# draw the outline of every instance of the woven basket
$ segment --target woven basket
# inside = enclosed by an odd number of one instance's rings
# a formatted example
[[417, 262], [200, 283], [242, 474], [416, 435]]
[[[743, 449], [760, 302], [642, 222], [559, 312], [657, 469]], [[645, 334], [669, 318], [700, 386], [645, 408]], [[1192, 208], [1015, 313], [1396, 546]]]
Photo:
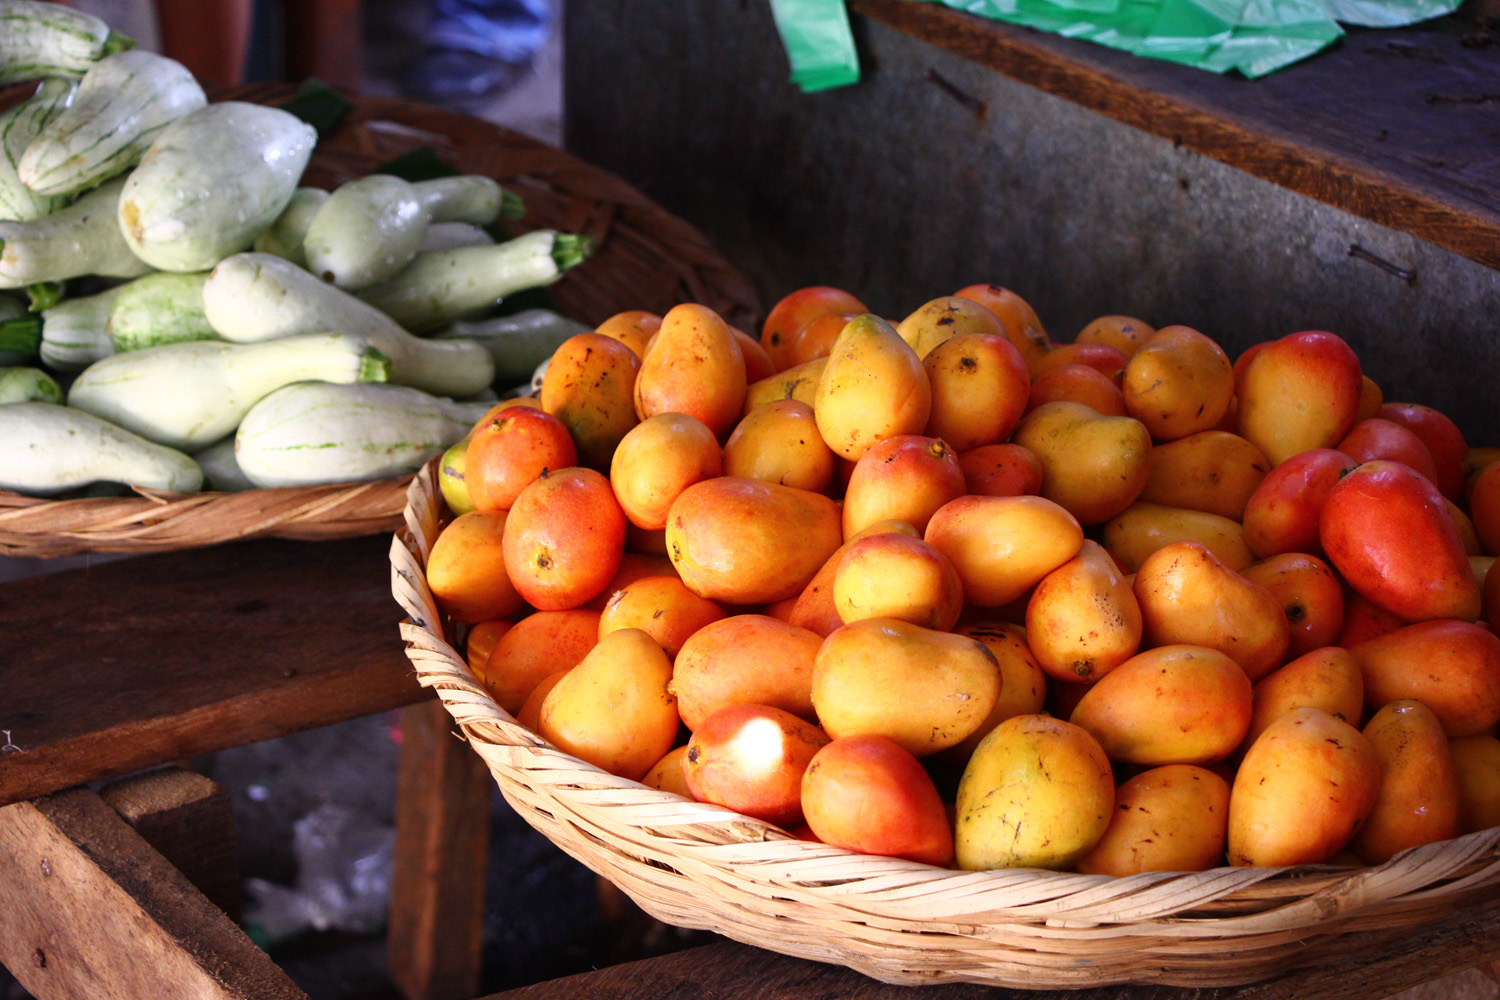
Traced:
[[560, 751], [514, 721], [474, 680], [459, 649], [454, 625], [440, 614], [425, 580], [424, 563], [445, 517], [433, 462], [411, 482], [403, 530], [394, 537], [391, 553], [393, 594], [410, 617], [400, 629], [421, 684], [434, 688], [516, 812], [566, 852], [621, 888], [654, 917], [681, 927], [712, 930], [742, 942], [799, 957], [841, 964], [889, 983], [965, 982], [1034, 989], [1146, 983], [1204, 987], [1241, 985], [1373, 950], [1419, 925], [1494, 894], [1500, 878], [1500, 828], [1414, 849], [1376, 868], [1222, 868], [1206, 872], [1113, 878], [1032, 870], [958, 872], [801, 841], [762, 821], [616, 777]]
[[[350, 96], [354, 109], [316, 148], [302, 184], [329, 188], [362, 175], [403, 153], [428, 146], [463, 172], [490, 175], [524, 198], [526, 213], [513, 232], [546, 228], [588, 235], [597, 242], [596, 254], [548, 289], [561, 312], [590, 325], [628, 308], [664, 312], [684, 300], [707, 304], [737, 325], [753, 325], [760, 309], [754, 289], [693, 227], [659, 207], [627, 183], [559, 149], [482, 120], [409, 101]], [[56, 501], [0, 490], [0, 555], [53, 557], [89, 552], [146, 552], [190, 548], [256, 537], [327, 539], [390, 532], [399, 527], [409, 476], [378, 482], [188, 495], [141, 491], [133, 496]], [[215, 94], [215, 98], [278, 104], [293, 95], [290, 85], [267, 83]], [[24, 97], [23, 87], [0, 92], [0, 107]]]

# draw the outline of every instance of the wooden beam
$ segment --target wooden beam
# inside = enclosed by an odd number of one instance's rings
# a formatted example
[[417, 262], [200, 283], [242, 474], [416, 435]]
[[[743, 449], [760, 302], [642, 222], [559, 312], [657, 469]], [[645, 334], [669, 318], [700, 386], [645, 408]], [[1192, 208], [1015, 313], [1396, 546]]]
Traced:
[[482, 759], [467, 743], [456, 737], [451, 716], [439, 701], [406, 707], [402, 715], [396, 803], [396, 841], [387, 946], [392, 979], [408, 1000], [470, 1000], [478, 991], [482, 960], [482, 928], [490, 820], [489, 805], [494, 781]]
[[73, 789], [43, 799], [0, 807], [0, 960], [38, 1000], [98, 998], [133, 998], [190, 997], [210, 1000], [306, 1000], [306, 995], [215, 906], [91, 790]]
[[[1246, 987], [1198, 988], [1135, 986], [1009, 991], [962, 983], [913, 987], [887, 984], [840, 966], [798, 959], [736, 943], [707, 945], [496, 994], [484, 1000], [658, 1000], [663, 997], [712, 997], [716, 1000], [900, 1000], [994, 1000], [998, 997], [1022, 997], [1026, 1000], [1373, 1000], [1487, 963], [1500, 957], [1500, 899], [1407, 934], [1397, 934], [1380, 952], [1359, 954]], [[1430, 994], [1455, 1000], [1481, 996], [1458, 985], [1452, 990]], [[1493, 987], [1481, 995], [1493, 996]]]
[[227, 790], [206, 777], [176, 765], [113, 781], [100, 790], [100, 796], [135, 831], [235, 923], [240, 923], [242, 899], [231, 798]]

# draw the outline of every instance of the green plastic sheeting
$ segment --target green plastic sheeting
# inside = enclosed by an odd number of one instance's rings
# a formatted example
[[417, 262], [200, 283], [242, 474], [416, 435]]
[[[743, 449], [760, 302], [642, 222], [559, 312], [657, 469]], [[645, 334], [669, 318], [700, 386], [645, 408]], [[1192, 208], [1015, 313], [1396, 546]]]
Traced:
[[[1249, 79], [1262, 76], [1314, 54], [1343, 35], [1340, 23], [1368, 27], [1397, 27], [1452, 13], [1463, 0], [906, 0], [910, 2], [938, 2], [969, 13], [1101, 44], [1138, 55], [1180, 63], [1219, 73], [1237, 71]], [[773, 13], [791, 62], [793, 82], [810, 91], [857, 82], [859, 70], [843, 0], [772, 0]]]

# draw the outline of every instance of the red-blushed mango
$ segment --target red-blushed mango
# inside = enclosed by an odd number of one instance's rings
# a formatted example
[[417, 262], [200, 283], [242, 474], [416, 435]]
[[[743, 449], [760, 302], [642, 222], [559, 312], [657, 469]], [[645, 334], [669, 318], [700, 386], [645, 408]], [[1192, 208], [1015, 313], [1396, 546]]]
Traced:
[[1026, 413], [1052, 402], [1071, 402], [1088, 406], [1103, 416], [1122, 417], [1129, 415], [1122, 392], [1116, 383], [1095, 368], [1083, 364], [1071, 363], [1048, 367], [1032, 381], [1026, 403]]
[[1353, 589], [1372, 602], [1409, 621], [1446, 618], [1474, 621], [1481, 611], [1481, 595], [1469, 565], [1462, 539], [1444, 500], [1433, 483], [1402, 463], [1378, 460], [1366, 462], [1344, 476], [1330, 490], [1319, 517], [1319, 539], [1330, 563]]
[[714, 432], [696, 418], [680, 413], [660, 413], [637, 424], [619, 441], [610, 463], [609, 478], [621, 509], [633, 525], [649, 530], [664, 529], [670, 505], [682, 491], [692, 484], [722, 475], [722, 453]]
[[1373, 809], [1349, 845], [1351, 850], [1369, 865], [1380, 865], [1403, 850], [1456, 836], [1459, 829], [1459, 784], [1452, 751], [1438, 718], [1420, 702], [1402, 699], [1383, 706], [1362, 730], [1379, 755], [1383, 773]]
[[1247, 500], [1242, 519], [1245, 543], [1256, 557], [1262, 559], [1284, 552], [1302, 552], [1318, 555], [1323, 552], [1318, 533], [1318, 523], [1323, 505], [1334, 485], [1360, 464], [1349, 456], [1330, 448], [1302, 452], [1279, 464], [1268, 473]]
[[1115, 346], [1099, 343], [1075, 343], [1057, 345], [1033, 364], [1030, 369], [1032, 380], [1038, 380], [1057, 368], [1078, 365], [1093, 368], [1113, 384], [1120, 384], [1129, 360], [1126, 354]]
[[556, 672], [574, 667], [597, 644], [600, 612], [582, 609], [571, 610], [535, 612], [523, 618], [495, 642], [483, 672], [476, 672], [476, 678], [502, 708], [513, 714], [518, 711], [541, 680]]
[[801, 802], [807, 824], [822, 843], [862, 853], [898, 857], [941, 867], [951, 865], [954, 856], [952, 827], [934, 782], [916, 758], [894, 741], [879, 735], [852, 736], [830, 742], [815, 754], [802, 777]]
[[738, 328], [730, 326], [730, 331], [740, 349], [744, 362], [747, 387], [751, 383], [773, 376], [778, 370], [765, 350], [757, 340]]
[[835, 604], [833, 587], [839, 564], [849, 545], [865, 537], [886, 532], [897, 532], [918, 539], [922, 537], [909, 522], [897, 520], [876, 522], [850, 537], [827, 559], [814, 576], [796, 596], [766, 608], [768, 613], [825, 637], [844, 623]]
[[789, 355], [795, 336], [811, 319], [826, 313], [841, 312], [863, 313], [869, 311], [858, 299], [846, 291], [830, 286], [809, 286], [794, 290], [778, 300], [768, 313], [762, 327], [760, 341], [778, 371], [791, 367]]
[[1301, 655], [1264, 677], [1254, 685], [1254, 701], [1250, 726], [1245, 739], [1247, 745], [1252, 742], [1277, 718], [1301, 707], [1316, 707], [1351, 725], [1358, 725], [1363, 716], [1364, 704], [1363, 676], [1357, 662], [1347, 649], [1337, 646], [1327, 646]]
[[1166, 645], [1139, 653], [1095, 682], [1074, 709], [1069, 720], [1090, 732], [1114, 761], [1151, 766], [1176, 763], [1205, 765], [1225, 758], [1241, 744], [1252, 715], [1252, 688], [1242, 670], [1227, 655], [1202, 646]]
[[995, 314], [1002, 322], [1007, 337], [1020, 352], [1029, 369], [1038, 359], [1053, 347], [1046, 331], [1033, 308], [1019, 294], [1000, 286], [980, 283], [967, 286], [958, 290], [954, 295], [975, 301]]
[[621, 777], [638, 780], [674, 746], [680, 720], [670, 691], [671, 664], [659, 645], [640, 630], [624, 629], [605, 635], [584, 658], [558, 681], [543, 701], [538, 725], [540, 735], [563, 751]]
[[642, 784], [654, 789], [669, 792], [690, 800], [694, 797], [687, 783], [684, 770], [688, 746], [684, 745], [672, 749], [660, 760], [640, 779]]
[[733, 605], [760, 605], [787, 598], [800, 592], [842, 542], [839, 506], [827, 496], [758, 480], [734, 477], [722, 477], [699, 482], [683, 491], [670, 508], [666, 530], [667, 552], [684, 583], [699, 596]]
[[791, 348], [784, 355], [787, 367], [794, 367], [819, 358], [826, 358], [831, 351], [832, 345], [845, 325], [859, 313], [853, 312], [836, 312], [821, 314], [811, 319], [793, 335]]
[[471, 434], [465, 456], [464, 480], [470, 501], [476, 510], [501, 511], [510, 509], [519, 493], [545, 471], [578, 465], [578, 454], [567, 427], [556, 417], [539, 409], [524, 407], [509, 407], [482, 420]]
[[1247, 750], [1231, 787], [1228, 844], [1228, 863], [1238, 866], [1277, 866], [1326, 863], [1343, 849], [1372, 810], [1380, 786], [1381, 764], [1377, 751], [1359, 730], [1318, 708], [1303, 706], [1276, 719]]
[[1326, 563], [1311, 554], [1290, 552], [1273, 556], [1240, 571], [1245, 578], [1269, 591], [1281, 608], [1291, 631], [1287, 657], [1294, 658], [1335, 643], [1342, 629], [1344, 617], [1344, 595], [1342, 582]]
[[1040, 665], [1047, 674], [1072, 683], [1095, 681], [1137, 653], [1142, 637], [1142, 618], [1138, 601], [1115, 562], [1097, 542], [1085, 539], [1077, 555], [1044, 577], [1033, 591], [1026, 609], [1026, 638]]
[[1129, 358], [1122, 386], [1129, 415], [1142, 422], [1156, 441], [1173, 441], [1217, 427], [1235, 394], [1233, 368], [1228, 356], [1211, 338], [1186, 326], [1168, 326], [1158, 331]]
[[1434, 408], [1419, 403], [1390, 402], [1381, 404], [1376, 414], [1381, 418], [1395, 422], [1413, 432], [1422, 442], [1433, 460], [1436, 471], [1435, 484], [1446, 497], [1456, 501], [1462, 499], [1465, 481], [1465, 462], [1469, 449], [1463, 433], [1452, 419]]
[[936, 631], [892, 619], [866, 619], [842, 626], [824, 639], [815, 659], [812, 686], [813, 706], [825, 730], [833, 737], [872, 734], [889, 736], [915, 756], [925, 756], [962, 742], [982, 724], [999, 697], [1002, 679], [996, 659], [983, 643], [965, 636]]
[[729, 433], [742, 413], [748, 382], [743, 354], [730, 328], [718, 314], [704, 305], [685, 303], [669, 309], [644, 358], [635, 381], [634, 407], [641, 421], [661, 413], [683, 413], [702, 421], [717, 438]]
[[842, 513], [843, 536], [847, 539], [877, 521], [897, 519], [909, 522], [920, 532], [924, 531], [933, 513], [950, 501], [965, 494], [965, 481], [954, 450], [944, 440], [920, 435], [898, 435], [877, 443], [859, 458], [852, 471], [845, 491]]
[[978, 333], [953, 336], [928, 352], [922, 360], [932, 393], [931, 413], [924, 434], [944, 440], [956, 451], [963, 452], [976, 447], [1005, 441], [1025, 410], [1029, 396], [1029, 379], [1026, 365], [1019, 352], [1004, 335]]
[[818, 432], [812, 407], [796, 399], [780, 399], [758, 406], [745, 415], [730, 435], [723, 449], [723, 475], [757, 479], [818, 493], [826, 491], [833, 479], [835, 458]]
[[1153, 446], [1147, 482], [1140, 495], [1141, 500], [1167, 506], [1205, 511], [1238, 521], [1242, 519], [1249, 499], [1270, 470], [1270, 464], [1254, 445], [1237, 435], [1217, 430], [1208, 430]]
[[762, 704], [778, 708], [811, 722], [817, 721], [812, 702], [812, 679], [815, 659], [824, 637], [805, 629], [765, 615], [736, 615], [705, 625], [686, 640], [675, 659], [672, 686], [684, 725], [694, 731], [714, 712], [734, 704]]
[[1117, 348], [1128, 357], [1132, 356], [1139, 348], [1157, 332], [1153, 327], [1136, 318], [1120, 315], [1105, 315], [1097, 318], [1088, 323], [1074, 339], [1074, 343], [1105, 343]]
[[1436, 714], [1450, 738], [1483, 733], [1500, 721], [1500, 638], [1482, 626], [1446, 618], [1412, 624], [1356, 643], [1348, 649], [1361, 667], [1367, 710], [1374, 711], [1394, 700], [1413, 699], [1420, 701]]
[[1045, 576], [1077, 554], [1083, 542], [1083, 531], [1077, 520], [1061, 506], [1040, 496], [1002, 497], [962, 496], [941, 507], [930, 519], [924, 539], [946, 555], [959, 573], [967, 603], [981, 607], [1001, 607], [1026, 594]]
[[1243, 531], [1239, 523], [1216, 514], [1138, 501], [1105, 524], [1103, 531], [1103, 545], [1126, 572], [1135, 573], [1151, 554], [1170, 544], [1192, 540], [1210, 550], [1225, 566], [1238, 572], [1252, 564], [1255, 559], [1246, 544]]
[[827, 360], [826, 356], [781, 371], [772, 376], [754, 383], [747, 387], [745, 404], [743, 414], [747, 415], [760, 405], [779, 400], [797, 400], [811, 408], [815, 403], [816, 389]]
[[981, 334], [1004, 338], [1006, 334], [1004, 324], [993, 312], [970, 299], [959, 296], [943, 296], [923, 304], [896, 325], [895, 330], [922, 360], [935, 348], [955, 336]]
[[1023, 418], [1013, 434], [1013, 441], [1034, 453], [1045, 471], [1040, 494], [1068, 510], [1081, 524], [1092, 525], [1110, 520], [1136, 501], [1147, 480], [1152, 442], [1145, 426], [1131, 417], [1106, 417], [1079, 403], [1053, 402], [1034, 409]]
[[1167, 545], [1148, 556], [1135, 575], [1133, 589], [1140, 606], [1145, 646], [1188, 644], [1218, 650], [1236, 662], [1253, 683], [1283, 664], [1290, 644], [1290, 626], [1281, 606], [1268, 590], [1227, 567], [1212, 551], [1197, 542], [1183, 541]]
[[503, 511], [488, 512], [474, 511], [459, 516], [442, 529], [429, 554], [426, 569], [426, 581], [441, 609], [460, 621], [472, 624], [508, 616], [519, 610], [523, 602], [508, 574], [504, 558], [503, 537], [508, 515]]
[[1345, 436], [1358, 418], [1363, 375], [1356, 355], [1346, 342], [1332, 333], [1306, 330], [1261, 345], [1238, 377], [1239, 434], [1254, 443], [1275, 466], [1308, 449], [1332, 448]]
[[1435, 484], [1437, 478], [1436, 465], [1425, 445], [1413, 432], [1398, 423], [1376, 417], [1359, 420], [1335, 448], [1361, 463], [1380, 459], [1399, 462], [1413, 469]]
[[835, 572], [833, 593], [835, 608], [843, 624], [868, 618], [893, 618], [940, 631], [947, 631], [956, 623], [963, 606], [962, 583], [948, 558], [924, 540], [893, 532], [883, 532], [848, 543]]
[[1459, 834], [1468, 834], [1500, 825], [1500, 739], [1488, 734], [1473, 735], [1450, 740], [1450, 749], [1453, 754], [1459, 790]]
[[1022, 446], [1010, 442], [981, 446], [959, 454], [958, 461], [965, 480], [965, 493], [971, 495], [1000, 496], [1039, 495], [1044, 472], [1035, 455]]
[[997, 724], [1015, 716], [1041, 713], [1044, 709], [1048, 691], [1047, 676], [1038, 663], [1028, 644], [1024, 626], [1004, 622], [978, 621], [959, 624], [952, 630], [957, 634], [976, 639], [987, 647], [998, 663], [1002, 677], [1000, 695], [994, 707], [978, 729], [965, 740], [940, 754], [939, 759], [950, 763], [965, 764], [979, 743]]
[[855, 461], [878, 442], [897, 435], [920, 434], [928, 422], [931, 408], [931, 389], [920, 358], [887, 322], [870, 314], [862, 314], [849, 322], [836, 340], [817, 384], [814, 407], [818, 429], [831, 450], [841, 457]]
[[597, 327], [595, 332], [622, 342], [640, 358], [644, 357], [649, 342], [661, 326], [661, 316], [644, 310], [629, 310], [612, 315]]
[[1115, 783], [1111, 765], [1098, 741], [1083, 728], [1045, 715], [1021, 715], [1000, 723], [977, 746], [960, 780], [956, 804], [955, 846], [957, 866], [968, 871], [1013, 868], [1068, 869], [1098, 842], [1108, 826], [1114, 810]]
[[717, 804], [786, 828], [802, 822], [801, 790], [803, 774], [816, 753], [830, 741], [821, 728], [774, 707], [753, 704], [728, 706], [712, 714], [692, 734], [683, 763], [684, 778], [696, 799]]
[[1344, 594], [1344, 617], [1340, 632], [1335, 644], [1349, 649], [1356, 643], [1406, 627], [1408, 623], [1393, 613], [1371, 602], [1346, 586]]
[[543, 379], [540, 396], [543, 410], [558, 419], [567, 429], [576, 448], [579, 464], [601, 471], [608, 470], [611, 456], [620, 439], [638, 422], [633, 396], [642, 361], [622, 342], [600, 334], [579, 333], [563, 343], [552, 355]]
[[686, 640], [702, 627], [726, 617], [724, 609], [714, 602], [693, 593], [674, 575], [644, 578], [633, 582], [616, 592], [602, 611], [599, 626], [601, 639], [609, 633], [624, 628], [636, 628], [646, 633], [660, 645], [670, 658], [676, 656]]
[[606, 478], [592, 469], [574, 467], [550, 472], [524, 489], [506, 517], [503, 540], [504, 565], [516, 589], [526, 601], [539, 610], [559, 610], [578, 607], [599, 594], [616, 574], [624, 548], [626, 519]]
[[1111, 822], [1097, 844], [1074, 864], [1079, 873], [1124, 876], [1155, 871], [1201, 871], [1221, 865], [1226, 843], [1230, 789], [1227, 780], [1212, 771], [1193, 765], [1172, 764], [1149, 769], [1127, 780], [1117, 788]]
[[1361, 391], [1357, 414], [1357, 419], [1369, 419], [1380, 415], [1380, 410], [1384, 403], [1384, 396], [1383, 391], [1377, 383], [1367, 375], [1362, 375], [1361, 382]]

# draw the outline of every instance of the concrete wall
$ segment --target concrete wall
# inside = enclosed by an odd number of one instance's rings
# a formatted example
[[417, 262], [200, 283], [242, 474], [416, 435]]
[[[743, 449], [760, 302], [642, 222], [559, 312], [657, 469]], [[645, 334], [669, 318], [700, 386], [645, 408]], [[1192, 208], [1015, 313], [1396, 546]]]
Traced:
[[[1304, 329], [1331, 329], [1351, 342], [1388, 397], [1438, 405], [1457, 419], [1475, 443], [1500, 443], [1500, 413], [1490, 400], [1500, 349], [1494, 333], [1500, 311], [1500, 273], [1434, 246], [1284, 190], [863, 19], [854, 22], [866, 74], [858, 86], [806, 96], [793, 87], [766, 3], [592, 0], [567, 6], [564, 134], [570, 150], [624, 177], [705, 231], [727, 257], [756, 282], [767, 306], [793, 287], [826, 283], [846, 288], [882, 314], [897, 320], [927, 300], [980, 280], [1010, 287], [1033, 303], [1055, 340], [1068, 340], [1095, 315], [1125, 312], [1158, 326], [1184, 322], [1214, 337], [1232, 354], [1252, 343]], [[1354, 245], [1416, 277], [1411, 281], [1349, 252]], [[952, 90], [984, 104], [983, 114]]]

